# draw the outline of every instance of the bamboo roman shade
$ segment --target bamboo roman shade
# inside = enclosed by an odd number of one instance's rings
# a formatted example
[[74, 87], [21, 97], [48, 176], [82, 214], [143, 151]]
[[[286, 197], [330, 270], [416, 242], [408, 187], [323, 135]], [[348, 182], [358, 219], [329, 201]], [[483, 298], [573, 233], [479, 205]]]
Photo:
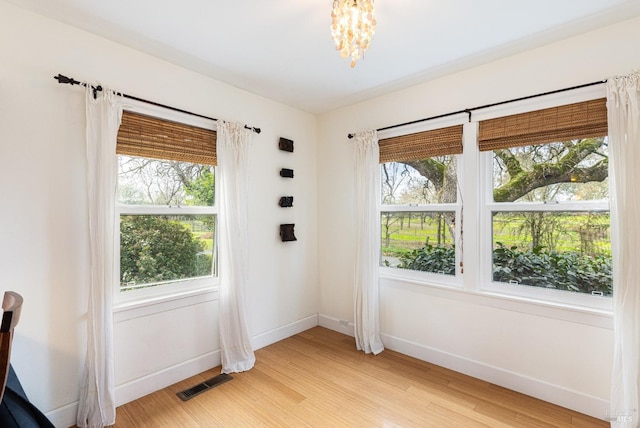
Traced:
[[435, 156], [458, 154], [462, 153], [462, 135], [463, 125], [454, 126], [394, 137], [379, 140], [380, 163], [426, 159]]
[[124, 110], [121, 123], [118, 133], [116, 154], [178, 161], [212, 165], [216, 165], [216, 135], [215, 131], [144, 115]]
[[481, 121], [479, 125], [479, 151], [487, 151], [505, 148], [559, 142], [569, 140], [604, 136], [608, 135], [606, 99], [598, 99], [502, 117]]

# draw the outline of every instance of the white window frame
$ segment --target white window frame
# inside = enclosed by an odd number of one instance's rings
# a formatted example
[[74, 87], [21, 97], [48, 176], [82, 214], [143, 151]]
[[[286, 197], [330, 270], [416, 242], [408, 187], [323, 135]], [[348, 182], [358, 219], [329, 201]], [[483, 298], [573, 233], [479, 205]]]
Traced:
[[[590, 211], [609, 212], [609, 201], [575, 201], [552, 203], [531, 203], [527, 202], [497, 203], [493, 201], [493, 151], [487, 152], [478, 152], [479, 176], [479, 259], [479, 291], [488, 294], [513, 297], [527, 301], [568, 308], [600, 310], [611, 311], [613, 303], [610, 297], [594, 296], [582, 293], [531, 286], [509, 284], [493, 281], [493, 264], [492, 249], [493, 245], [492, 212], [537, 211], [574, 212]], [[557, 106], [605, 97], [604, 87], [597, 86], [528, 100], [510, 105], [504, 105], [473, 115], [475, 126], [481, 121], [496, 117], [527, 112]]]
[[[462, 207], [460, 203], [450, 204], [436, 204], [430, 205], [426, 204], [414, 205], [382, 205], [380, 211], [380, 218], [384, 212], [410, 212], [414, 213], [426, 212], [430, 213], [437, 212], [454, 212], [456, 220], [455, 231], [455, 275], [449, 275], [405, 269], [380, 266], [381, 275], [391, 278], [399, 278], [408, 279], [414, 281], [421, 281], [433, 284], [462, 287], [460, 260], [462, 259], [462, 249], [460, 243], [461, 230], [460, 225], [460, 221], [462, 213]], [[458, 191], [458, 201], [460, 199], [459, 190]]]
[[[380, 266], [380, 277], [385, 278], [406, 281], [419, 284], [461, 288], [463, 283], [461, 261], [462, 261], [463, 247], [461, 239], [462, 233], [462, 211], [463, 201], [461, 185], [464, 179], [463, 154], [457, 154], [456, 159], [457, 189], [456, 203], [437, 204], [393, 205], [382, 204], [377, 215], [380, 220], [384, 212], [454, 212], [456, 220], [455, 231], [455, 275], [449, 275]], [[381, 139], [421, 132], [467, 123], [468, 115], [464, 113], [443, 118], [396, 128], [379, 132], [377, 137]]]
[[[131, 205], [121, 204], [116, 201], [115, 216], [115, 228], [116, 232], [114, 237], [115, 261], [114, 265], [116, 282], [114, 286], [114, 308], [118, 310], [170, 300], [180, 299], [192, 295], [199, 295], [216, 291], [218, 287], [217, 264], [217, 227], [218, 211], [216, 198], [212, 207], [196, 207], [184, 206], [180, 207], [166, 206]], [[212, 276], [163, 282], [155, 286], [134, 290], [120, 291], [120, 215], [195, 215], [199, 214], [214, 215], [216, 226], [214, 236]], [[216, 130], [216, 122], [212, 120], [201, 118], [133, 100], [127, 100], [122, 108], [126, 110], [207, 129]], [[219, 181], [216, 175], [215, 186], [215, 195], [218, 195]]]

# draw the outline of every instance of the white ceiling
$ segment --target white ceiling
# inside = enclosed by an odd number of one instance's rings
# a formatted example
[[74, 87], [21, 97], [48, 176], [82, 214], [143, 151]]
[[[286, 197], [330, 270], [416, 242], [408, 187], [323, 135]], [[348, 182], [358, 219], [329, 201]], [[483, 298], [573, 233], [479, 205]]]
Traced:
[[[140, 50], [254, 93], [312, 113], [321, 113], [463, 69], [640, 15], [640, 0], [376, 0], [377, 31], [366, 57], [351, 70], [348, 60], [340, 58], [332, 43], [329, 26], [332, 0], [7, 0], [14, 4]], [[100, 76], [71, 76], [80, 79], [99, 80]]]

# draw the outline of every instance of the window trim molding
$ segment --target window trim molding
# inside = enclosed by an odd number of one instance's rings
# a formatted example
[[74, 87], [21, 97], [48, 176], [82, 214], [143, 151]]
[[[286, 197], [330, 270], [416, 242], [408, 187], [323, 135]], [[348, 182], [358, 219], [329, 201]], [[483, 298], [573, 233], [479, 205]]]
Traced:
[[217, 286], [176, 293], [172, 295], [161, 296], [122, 302], [113, 305], [114, 323], [122, 322], [128, 320], [164, 312], [217, 300], [219, 297], [219, 292]]
[[459, 271], [459, 263], [456, 267], [456, 276], [406, 269], [402, 269], [380, 266], [380, 278], [388, 279], [398, 281], [412, 283], [425, 286], [449, 289], [462, 289], [463, 285]]

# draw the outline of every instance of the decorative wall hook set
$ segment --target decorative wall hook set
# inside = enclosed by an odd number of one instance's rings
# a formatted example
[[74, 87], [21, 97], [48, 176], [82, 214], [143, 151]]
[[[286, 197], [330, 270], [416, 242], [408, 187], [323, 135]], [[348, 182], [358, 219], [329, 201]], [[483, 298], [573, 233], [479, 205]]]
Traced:
[[[294, 230], [295, 224], [292, 223], [288, 224], [280, 224], [280, 237], [283, 242], [296, 241]], [[294, 149], [294, 144], [293, 140], [280, 137], [278, 146], [279, 150], [287, 152], [293, 153]], [[283, 208], [289, 208], [293, 207], [294, 200], [294, 196], [282, 196], [279, 201], [279, 206]], [[294, 175], [293, 169], [283, 168], [280, 171], [280, 176], [287, 179], [293, 179]]]

